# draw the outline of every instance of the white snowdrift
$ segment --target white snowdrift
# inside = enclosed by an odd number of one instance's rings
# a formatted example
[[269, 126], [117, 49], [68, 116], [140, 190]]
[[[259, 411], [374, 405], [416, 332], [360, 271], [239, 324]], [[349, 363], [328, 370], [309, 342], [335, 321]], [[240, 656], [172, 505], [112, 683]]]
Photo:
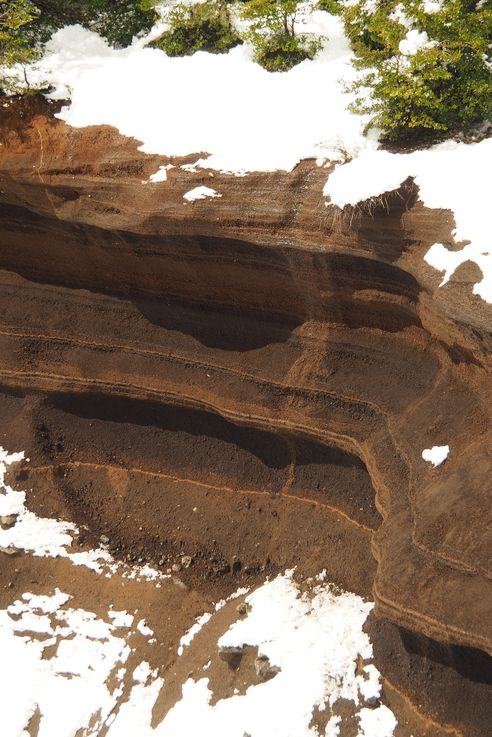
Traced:
[[[72, 737], [91, 722], [98, 713], [98, 718], [91, 734], [96, 734], [115, 706], [120, 695], [118, 688], [109, 689], [108, 681], [118, 665], [124, 664], [131, 652], [124, 637], [113, 634], [117, 626], [98, 619], [93, 612], [64, 607], [71, 597], [57, 590], [52, 595], [36, 596], [28, 592], [6, 610], [0, 610], [0, 646], [2, 654], [0, 669], [0, 690], [2, 707], [0, 711], [0, 733], [6, 737], [26, 735], [29, 722], [37, 708], [40, 712], [38, 737]], [[48, 659], [44, 653], [53, 645], [57, 647], [54, 656]]]
[[[108, 737], [125, 737], [129, 734], [128, 718], [134, 731], [137, 726], [139, 737], [186, 737], [197, 734], [207, 737], [242, 737], [246, 734], [256, 737], [316, 737], [319, 733], [310, 725], [313, 709], [332, 705], [340, 698], [352, 700], [359, 723], [358, 737], [392, 737], [397, 723], [391, 711], [383, 705], [368, 709], [363, 699], [376, 699], [381, 689], [378, 670], [371, 664], [364, 666], [364, 675], [356, 675], [356, 662], [358, 655], [366, 659], [372, 658], [372, 646], [362, 627], [373, 605], [352, 594], [331, 592], [329, 585], [322, 583], [315, 586], [311, 594], [301, 595], [292, 577], [291, 571], [261, 586], [246, 598], [251, 609], [247, 617], [236, 622], [218, 642], [218, 646], [240, 647], [245, 644], [258, 647], [258, 651], [281, 669], [273, 679], [248, 688], [244, 694], [221, 699], [212, 707], [210, 703], [212, 695], [207, 678], [196, 680], [189, 678], [183, 686], [182, 697], [154, 730], [150, 726], [151, 709], [156, 696], [155, 684], [134, 687], [129, 700], [111, 726]], [[332, 717], [327, 735], [338, 736], [342, 717]], [[208, 619], [200, 625], [207, 626]]]
[[236, 173], [282, 169], [290, 170], [303, 158], [328, 156], [339, 143], [352, 153], [366, 144], [362, 134], [363, 120], [347, 112], [346, 105], [352, 98], [342, 93], [341, 82], [354, 78], [350, 48], [343, 32], [341, 21], [325, 12], [316, 11], [307, 29], [327, 37], [326, 49], [313, 61], [306, 61], [286, 73], [276, 74], [269, 73], [251, 60], [251, 49], [246, 45], [231, 50], [228, 54], [218, 55], [199, 52], [190, 57], [170, 58], [160, 50], [142, 47], [141, 41], [126, 49], [114, 50], [98, 35], [79, 26], [67, 27], [57, 32], [48, 44], [45, 56], [29, 74], [31, 81], [44, 80], [55, 88], [53, 99], [71, 99], [71, 103], [58, 116], [74, 127], [104, 124], [115, 126], [122, 133], [142, 141], [141, 151], [177, 157], [205, 151], [209, 156], [199, 160], [208, 167]]
[[422, 452], [422, 458], [426, 461], [432, 463], [433, 467], [436, 467], [442, 464], [447, 458], [450, 450], [449, 445], [443, 446], [433, 446], [432, 448], [426, 449]]
[[213, 189], [206, 186], [198, 186], [184, 194], [183, 197], [186, 201], [191, 202], [208, 198], [215, 198], [222, 197], [222, 195]]

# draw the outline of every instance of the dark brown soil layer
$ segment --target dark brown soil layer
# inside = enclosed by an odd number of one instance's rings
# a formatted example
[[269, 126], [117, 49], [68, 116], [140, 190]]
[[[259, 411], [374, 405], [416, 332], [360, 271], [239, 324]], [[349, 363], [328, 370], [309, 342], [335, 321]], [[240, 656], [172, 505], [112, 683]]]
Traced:
[[[325, 206], [321, 191], [328, 172], [304, 161], [292, 172], [235, 177], [172, 168], [165, 184], [143, 184], [164, 160], [138, 153], [136, 144], [108, 128], [70, 129], [33, 102], [21, 115], [15, 104], [0, 113], [3, 140], [0, 179], [0, 443], [10, 450], [24, 449], [31, 462], [13, 472], [15, 484], [28, 488], [28, 506], [39, 514], [73, 520], [81, 527], [80, 545], [91, 545], [105, 534], [115, 555], [127, 561], [150, 561], [165, 570], [186, 554], [194, 563], [181, 574], [186, 587], [185, 621], [207, 602], [293, 565], [303, 577], [325, 570], [337, 585], [376, 600], [376, 618], [371, 624], [377, 663], [385, 678], [385, 699], [397, 713], [400, 737], [485, 736], [490, 699], [491, 595], [490, 483], [492, 464], [490, 421], [491, 307], [471, 293], [476, 270], [462, 267], [445, 287], [422, 257], [435, 241], [453, 245], [451, 213], [424, 209], [410, 180], [379, 209], [370, 202], [348, 212]], [[185, 205], [183, 193], [210, 180], [223, 197]], [[435, 470], [421, 459], [422, 449], [446, 443], [452, 448], [447, 462]], [[31, 575], [28, 561], [2, 570], [3, 581], [20, 586], [15, 576]], [[160, 635], [168, 652], [177, 635], [165, 622]], [[163, 668], [175, 667], [159, 650]]]

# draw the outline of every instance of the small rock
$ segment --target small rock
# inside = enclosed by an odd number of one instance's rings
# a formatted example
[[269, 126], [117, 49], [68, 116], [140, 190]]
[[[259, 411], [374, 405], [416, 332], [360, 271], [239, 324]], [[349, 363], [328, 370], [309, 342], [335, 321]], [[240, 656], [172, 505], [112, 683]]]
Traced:
[[177, 578], [173, 577], [172, 582], [173, 580], [174, 585], [186, 592], [189, 591], [189, 588], [184, 582]]
[[243, 648], [237, 647], [220, 647], [219, 650], [219, 657], [228, 664], [231, 669], [236, 670], [238, 669], [243, 655], [244, 653]]
[[259, 572], [260, 570], [260, 566], [256, 565], [249, 565], [244, 568], [244, 573], [248, 575], [255, 574]]
[[173, 564], [171, 568], [173, 573], [177, 573], [181, 571], [182, 566], [180, 564], [176, 563], [174, 564]]
[[100, 536], [100, 542], [105, 545], [109, 544], [109, 537], [106, 535], [104, 534]]
[[1, 516], [0, 519], [0, 526], [3, 530], [7, 530], [11, 528], [16, 524], [17, 516], [18, 515], [13, 514], [11, 515]]
[[172, 573], [172, 569], [171, 568], [167, 568], [166, 570], [166, 574], [170, 575]]
[[8, 546], [10, 547], [0, 547], [0, 553], [3, 553], [12, 556], [12, 555], [16, 555], [20, 553], [19, 549], [13, 546]]
[[188, 568], [191, 566], [192, 562], [192, 557], [186, 555], [181, 558], [181, 563], [184, 568]]
[[244, 616], [250, 611], [251, 607], [245, 602], [242, 602], [237, 605], [236, 609], [238, 613], [242, 616]]
[[267, 656], [261, 655], [255, 659], [254, 667], [257, 677], [263, 681], [267, 681], [271, 679], [279, 672], [279, 668], [271, 665], [269, 660]]
[[166, 561], [162, 558], [161, 558], [158, 563], [159, 566], [163, 566], [165, 562]]

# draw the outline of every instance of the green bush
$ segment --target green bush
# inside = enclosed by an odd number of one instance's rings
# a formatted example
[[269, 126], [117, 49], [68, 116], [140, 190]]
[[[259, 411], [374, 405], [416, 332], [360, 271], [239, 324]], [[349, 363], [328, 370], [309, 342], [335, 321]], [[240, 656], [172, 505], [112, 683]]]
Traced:
[[304, 60], [313, 58], [318, 48], [316, 44], [314, 46], [306, 45], [302, 39], [284, 34], [276, 36], [273, 35], [266, 40], [262, 38], [256, 42], [255, 59], [262, 66], [269, 71], [287, 71]]
[[55, 31], [64, 26], [78, 23], [104, 36], [114, 46], [128, 46], [135, 35], [150, 30], [158, 16], [153, 7], [143, 7], [142, 0], [48, 0], [0, 0], [0, 64], [6, 68], [0, 76], [0, 90], [8, 93], [29, 91], [29, 80], [25, 71], [25, 84], [19, 84], [17, 77], [9, 76], [8, 68], [18, 63], [27, 65], [41, 55], [43, 46]]
[[170, 56], [181, 56], [190, 55], [198, 51], [207, 51], [213, 53], [226, 53], [229, 49], [242, 43], [241, 39], [232, 24], [228, 6], [225, 2], [218, 2], [209, 1], [192, 5], [179, 4], [170, 11], [167, 18], [171, 28], [155, 41], [152, 45], [163, 50]]
[[[0, 74], [0, 92], [7, 93], [14, 92], [18, 85], [13, 78], [9, 77], [8, 68], [16, 64], [26, 65], [34, 60], [36, 56], [36, 51], [29, 39], [26, 30], [37, 16], [37, 8], [28, 0], [11, 0], [7, 2], [0, 2], [0, 65], [8, 69]], [[25, 73], [25, 82], [28, 87], [28, 80]]]
[[247, 40], [251, 42], [255, 50], [255, 60], [269, 71], [286, 71], [305, 59], [312, 59], [320, 48], [322, 43], [322, 39], [313, 39], [304, 34], [296, 34], [294, 24], [313, 9], [308, 4], [299, 0], [250, 0], [243, 8], [241, 14], [244, 19], [250, 22], [249, 30], [245, 33]]
[[344, 9], [343, 0], [319, 0], [315, 8], [329, 13], [333, 15], [342, 15]]
[[150, 31], [157, 18], [157, 13], [153, 7], [144, 7], [141, 0], [68, 0], [34, 0], [40, 12], [34, 30], [37, 35], [37, 40], [43, 42], [47, 41], [53, 32], [62, 27], [73, 24], [79, 24], [98, 33], [107, 39], [111, 45], [119, 47], [128, 46], [136, 35]]
[[[356, 64], [364, 73], [354, 88], [359, 94], [353, 110], [371, 115], [371, 126], [382, 128], [384, 139], [398, 143], [410, 143], [435, 140], [460, 132], [468, 133], [492, 115], [492, 72], [489, 46], [492, 34], [492, 16], [491, 3], [466, 0], [450, 0], [433, 4], [432, 12], [425, 11], [429, 6], [420, 0], [388, 0], [376, 4], [371, 0], [366, 0], [347, 7], [344, 12], [345, 26], [356, 56]], [[408, 34], [417, 34], [418, 42], [413, 50], [408, 48]]]

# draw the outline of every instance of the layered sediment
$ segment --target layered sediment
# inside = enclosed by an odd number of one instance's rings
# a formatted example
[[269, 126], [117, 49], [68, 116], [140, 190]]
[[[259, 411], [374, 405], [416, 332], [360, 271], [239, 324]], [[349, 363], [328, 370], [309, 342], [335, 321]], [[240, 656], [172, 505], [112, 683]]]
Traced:
[[[489, 526], [491, 451], [490, 416], [491, 307], [471, 292], [479, 268], [465, 263], [442, 289], [439, 275], [422, 258], [435, 241], [452, 246], [452, 213], [423, 208], [412, 180], [382, 199], [345, 211], [326, 204], [321, 191], [330, 171], [306, 160], [292, 171], [234, 176], [180, 167], [188, 161], [142, 155], [137, 144], [107, 127], [72, 129], [34, 100], [21, 116], [15, 104], [1, 113], [0, 230], [0, 372], [3, 445], [26, 449], [30, 462], [19, 472], [32, 483], [30, 509], [85, 524], [89, 542], [108, 530], [115, 555], [157, 560], [185, 548], [194, 552], [193, 586], [235, 586], [235, 582], [294, 566], [308, 575], [323, 569], [337, 585], [375, 599], [376, 650], [393, 699], [427, 714], [414, 733], [484, 735], [491, 649], [491, 543]], [[421, 459], [424, 447], [450, 445], [448, 460], [435, 470]], [[187, 203], [182, 194], [202, 184], [213, 186], [222, 197]], [[432, 682], [437, 668], [444, 687], [421, 695], [419, 677]], [[149, 176], [163, 164], [173, 163], [166, 182], [151, 184]]]

